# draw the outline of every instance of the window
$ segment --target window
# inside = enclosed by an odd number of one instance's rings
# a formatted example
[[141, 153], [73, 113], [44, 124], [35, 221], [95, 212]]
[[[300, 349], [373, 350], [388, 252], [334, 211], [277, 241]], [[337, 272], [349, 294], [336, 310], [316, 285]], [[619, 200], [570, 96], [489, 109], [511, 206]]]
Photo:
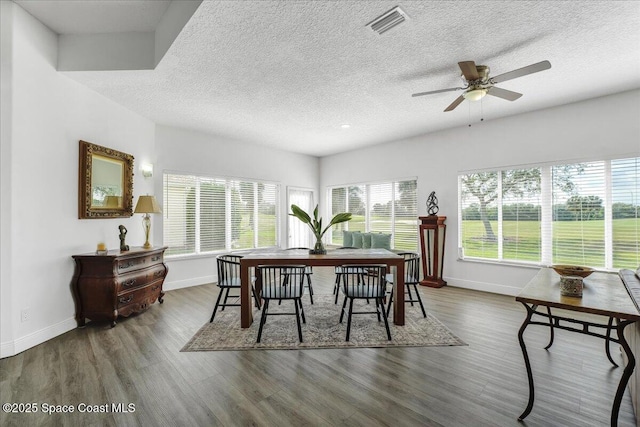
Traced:
[[332, 216], [341, 212], [349, 212], [353, 215], [351, 221], [334, 226], [330, 235], [330, 243], [341, 245], [343, 240], [343, 230], [367, 232], [378, 232], [392, 234], [392, 247], [396, 249], [414, 251], [418, 249], [417, 202], [417, 182], [415, 179], [393, 182], [362, 184], [328, 188], [328, 198], [330, 205], [329, 210]]
[[278, 186], [272, 183], [206, 177], [190, 175], [164, 174], [164, 219], [164, 244], [168, 246], [167, 255], [189, 255], [232, 250], [277, 246], [277, 230], [279, 217], [277, 212]]
[[521, 169], [509, 169], [463, 174], [459, 176], [460, 245], [462, 257], [512, 262], [528, 262], [545, 265], [556, 264], [576, 264], [605, 269], [636, 268], [640, 263], [640, 218], [639, 214], [640, 178], [640, 158], [612, 160], [543, 166]]

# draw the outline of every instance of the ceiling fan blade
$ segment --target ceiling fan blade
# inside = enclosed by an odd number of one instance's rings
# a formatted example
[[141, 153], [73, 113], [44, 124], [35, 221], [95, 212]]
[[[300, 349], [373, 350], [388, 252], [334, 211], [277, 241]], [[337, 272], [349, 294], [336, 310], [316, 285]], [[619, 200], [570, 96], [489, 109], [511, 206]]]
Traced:
[[464, 88], [446, 88], [448, 89], [443, 89], [439, 90], [424, 92], [412, 94], [412, 97], [434, 94], [452, 91], [461, 90]]
[[474, 61], [464, 61], [458, 63], [463, 75], [467, 81], [471, 81], [478, 80], [479, 78], [476, 66]]
[[451, 111], [457, 107], [465, 98], [461, 95], [452, 102], [444, 111], [445, 112]]
[[552, 67], [549, 61], [546, 60], [521, 68], [505, 73], [499, 75], [491, 78], [492, 83], [498, 83], [502, 82], [534, 73], [549, 69]]
[[494, 86], [488, 89], [487, 94], [495, 96], [510, 101], [514, 101], [521, 97], [523, 94], [503, 89]]

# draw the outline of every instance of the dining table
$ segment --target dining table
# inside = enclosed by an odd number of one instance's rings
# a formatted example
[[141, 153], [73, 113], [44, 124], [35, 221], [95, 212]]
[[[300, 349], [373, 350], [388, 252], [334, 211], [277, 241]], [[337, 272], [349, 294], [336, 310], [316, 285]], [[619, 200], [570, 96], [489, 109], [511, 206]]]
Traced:
[[[255, 251], [244, 254], [240, 261], [241, 293], [241, 328], [249, 328], [253, 321], [251, 298], [251, 270], [261, 265], [294, 265], [317, 266], [339, 266], [356, 264], [361, 265], [372, 264], [383, 264], [387, 266], [387, 271], [394, 274], [393, 299], [394, 306], [393, 311], [393, 323], [400, 326], [405, 324], [404, 290], [405, 284], [404, 257], [387, 249], [373, 248], [375, 249], [330, 249], [324, 254], [311, 254], [308, 250], [302, 249], [288, 250], [280, 249]], [[255, 286], [258, 296], [260, 289], [260, 281], [256, 280]]]

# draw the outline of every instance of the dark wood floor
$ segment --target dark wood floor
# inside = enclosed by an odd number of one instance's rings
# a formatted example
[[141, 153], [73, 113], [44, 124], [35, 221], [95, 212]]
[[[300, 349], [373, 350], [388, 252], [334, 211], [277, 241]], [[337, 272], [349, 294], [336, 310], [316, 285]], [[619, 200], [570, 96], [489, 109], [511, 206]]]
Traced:
[[[510, 297], [446, 287], [441, 289], [421, 288], [428, 310], [469, 345], [462, 347], [264, 351], [180, 353], [180, 349], [209, 318], [217, 291], [215, 285], [206, 285], [168, 292], [163, 305], [155, 304], [143, 314], [120, 320], [113, 330], [105, 322], [72, 331], [15, 356], [1, 360], [0, 393], [2, 402], [37, 403], [39, 414], [0, 414], [0, 425], [135, 426], [223, 426], [382, 425], [405, 426], [603, 426], [609, 424], [610, 408], [622, 370], [612, 368], [605, 356], [603, 340], [558, 330], [554, 346], [548, 351], [542, 350], [548, 339], [548, 329], [534, 326], [525, 333], [536, 381], [536, 404], [524, 423], [515, 420], [526, 405], [528, 388], [517, 332], [526, 311]], [[80, 403], [92, 405], [133, 404], [135, 412], [79, 413]], [[314, 270], [315, 293], [330, 293], [333, 277], [332, 269], [318, 268]], [[619, 426], [636, 425], [628, 392], [621, 408]], [[47, 415], [40, 413], [43, 405], [74, 405], [75, 413]], [[612, 350], [616, 361], [622, 363], [617, 347]]]

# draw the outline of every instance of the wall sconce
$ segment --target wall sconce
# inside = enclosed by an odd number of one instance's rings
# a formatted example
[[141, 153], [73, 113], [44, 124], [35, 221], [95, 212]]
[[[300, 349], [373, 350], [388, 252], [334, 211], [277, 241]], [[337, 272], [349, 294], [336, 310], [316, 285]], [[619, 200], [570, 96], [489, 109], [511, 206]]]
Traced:
[[145, 164], [141, 164], [140, 171], [141, 169], [142, 175], [146, 178], [151, 178], [153, 175], [153, 165], [149, 163], [143, 163]]

